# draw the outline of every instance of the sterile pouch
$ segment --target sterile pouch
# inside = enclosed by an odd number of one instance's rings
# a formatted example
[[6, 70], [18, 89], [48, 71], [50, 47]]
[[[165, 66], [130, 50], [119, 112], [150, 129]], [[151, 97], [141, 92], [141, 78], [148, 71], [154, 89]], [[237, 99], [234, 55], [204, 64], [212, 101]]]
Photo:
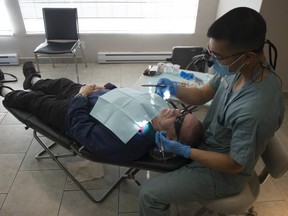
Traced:
[[127, 88], [116, 88], [99, 97], [90, 114], [113, 132], [122, 142], [127, 143], [138, 131], [142, 127], [158, 115], [163, 108], [169, 108], [169, 107], [166, 101], [156, 94], [152, 93], [144, 92], [138, 90]]

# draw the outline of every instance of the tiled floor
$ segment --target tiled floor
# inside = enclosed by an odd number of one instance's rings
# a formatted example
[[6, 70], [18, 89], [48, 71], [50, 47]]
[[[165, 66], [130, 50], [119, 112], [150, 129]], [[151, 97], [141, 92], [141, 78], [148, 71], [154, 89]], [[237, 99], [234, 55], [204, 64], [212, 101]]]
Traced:
[[[24, 126], [8, 113], [1, 103], [0, 106], [0, 216], [7, 216], [13, 215], [18, 216], [36, 216], [40, 215], [51, 216], [72, 216], [77, 215], [94, 216], [134, 216], [138, 215], [138, 197], [139, 187], [135, 184], [133, 180], [128, 180], [122, 183], [111, 195], [106, 201], [100, 204], [95, 204], [90, 201], [69, 180], [63, 171], [51, 160], [37, 160], [33, 157], [41, 148], [36, 142], [32, 135], [32, 130], [25, 130]], [[147, 64], [123, 64], [101, 65], [90, 63], [86, 69], [83, 65], [79, 66], [81, 83], [90, 83], [103, 84], [107, 82], [112, 82], [118, 86], [127, 87], [131, 86], [137, 81]], [[256, 212], [261, 216], [281, 216], [288, 215], [288, 175], [286, 174], [281, 178], [276, 180], [269, 178], [267, 182], [261, 187], [261, 193], [255, 205]], [[95, 196], [99, 196], [126, 168], [116, 166], [104, 165], [104, 177], [93, 181], [85, 182], [84, 186], [88, 188]], [[54, 68], [48, 64], [46, 65], [41, 65], [42, 75], [43, 78], [51, 78], [68, 77], [76, 82], [76, 78], [73, 65], [59, 64]], [[191, 203], [193, 204], [172, 205], [172, 216], [190, 216], [199, 209], [199, 204]], [[23, 78], [22, 71], [22, 65], [18, 66], [0, 67], [4, 72], [13, 73], [19, 78], [19, 82], [8, 84], [15, 89], [22, 89]], [[287, 133], [288, 125], [288, 116], [286, 116], [283, 124], [279, 132], [283, 140], [288, 143], [288, 137]], [[137, 175], [137, 179], [141, 182], [145, 181], [149, 175], [157, 175], [157, 173], [142, 171]], [[198, 116], [202, 119], [205, 114], [205, 107], [198, 110]], [[67, 158], [62, 161], [67, 165], [72, 163], [76, 160]], [[286, 101], [286, 107], [288, 107], [288, 101]]]

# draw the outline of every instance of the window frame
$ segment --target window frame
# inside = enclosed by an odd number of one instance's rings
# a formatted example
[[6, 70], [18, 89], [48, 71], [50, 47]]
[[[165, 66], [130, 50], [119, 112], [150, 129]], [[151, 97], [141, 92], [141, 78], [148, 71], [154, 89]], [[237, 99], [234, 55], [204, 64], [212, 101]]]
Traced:
[[[42, 11], [42, 7], [72, 7], [77, 8], [78, 14], [79, 32], [82, 34], [100, 33], [107, 34], [191, 34], [195, 33], [198, 8], [199, 4], [199, 0], [182, 0], [180, 5], [178, 0], [95, 0], [19, 0], [19, 4], [27, 35], [28, 34], [35, 34], [44, 33], [44, 25]], [[113, 7], [116, 12], [109, 17], [109, 16], [99, 9], [98, 17], [92, 14], [96, 14], [95, 9], [92, 5], [98, 5], [99, 7], [104, 5]], [[124, 7], [122, 6], [127, 5], [127, 15], [122, 12], [116, 11], [118, 4], [118, 9]], [[149, 10], [150, 15], [148, 16], [147, 8], [154, 6], [153, 10]], [[177, 5], [180, 14], [176, 14], [176, 9], [175, 5]], [[192, 8], [193, 5], [193, 10], [185, 5], [189, 3]], [[145, 5], [145, 8], [136, 7], [137, 4], [142, 6]], [[172, 12], [175, 12], [175, 17], [171, 17]], [[116, 23], [114, 22], [119, 20], [126, 21]], [[99, 30], [92, 27], [96, 27], [101, 26]], [[87, 8], [87, 4], [91, 4], [91, 6]], [[138, 11], [137, 13], [132, 10], [133, 9]], [[110, 15], [113, 12], [109, 11]], [[158, 8], [161, 6], [165, 8]], [[136, 15], [141, 13], [137, 19], [138, 15]]]
[[11, 20], [9, 16], [7, 6], [6, 8], [5, 2], [4, 0], [0, 0], [0, 36], [10, 36], [14, 35], [14, 32]]

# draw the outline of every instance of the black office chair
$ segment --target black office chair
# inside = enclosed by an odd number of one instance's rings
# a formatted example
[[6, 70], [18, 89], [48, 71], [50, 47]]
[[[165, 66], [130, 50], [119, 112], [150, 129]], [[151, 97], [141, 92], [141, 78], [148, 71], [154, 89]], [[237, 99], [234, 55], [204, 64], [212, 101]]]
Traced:
[[46, 40], [42, 43], [34, 50], [38, 71], [40, 71], [39, 65], [39, 61], [38, 57], [42, 55], [48, 55], [52, 63], [53, 67], [55, 67], [52, 56], [61, 54], [62, 55], [72, 55], [74, 59], [77, 78], [79, 84], [79, 79], [77, 61], [77, 51], [79, 47], [81, 51], [82, 58], [87, 68], [87, 65], [83, 50], [80, 42], [78, 30], [78, 23], [77, 8], [42, 8], [45, 31]]
[[172, 49], [172, 55], [171, 57], [166, 59], [166, 61], [173, 63], [171, 64], [176, 64], [180, 65], [180, 68], [183, 69], [190, 70], [194, 71], [205, 72], [205, 68], [206, 66], [205, 61], [200, 62], [196, 64], [195, 65], [194, 58], [197, 56], [203, 54], [203, 47], [195, 46], [174, 46]]

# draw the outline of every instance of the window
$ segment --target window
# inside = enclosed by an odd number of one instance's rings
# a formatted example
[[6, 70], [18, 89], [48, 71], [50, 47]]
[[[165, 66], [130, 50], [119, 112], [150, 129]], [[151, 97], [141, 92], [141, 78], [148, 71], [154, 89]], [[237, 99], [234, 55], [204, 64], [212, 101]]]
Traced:
[[19, 0], [22, 15], [27, 33], [35, 33], [44, 32], [44, 27], [42, 13], [42, 7], [73, 7], [77, 8], [78, 14], [79, 29], [80, 33], [182, 33], [187, 34], [194, 33], [199, 0], [114, 0]]
[[0, 35], [12, 35], [13, 33], [12, 27], [11, 23], [10, 18], [8, 15], [6, 5], [4, 4], [4, 0], [0, 0]]

